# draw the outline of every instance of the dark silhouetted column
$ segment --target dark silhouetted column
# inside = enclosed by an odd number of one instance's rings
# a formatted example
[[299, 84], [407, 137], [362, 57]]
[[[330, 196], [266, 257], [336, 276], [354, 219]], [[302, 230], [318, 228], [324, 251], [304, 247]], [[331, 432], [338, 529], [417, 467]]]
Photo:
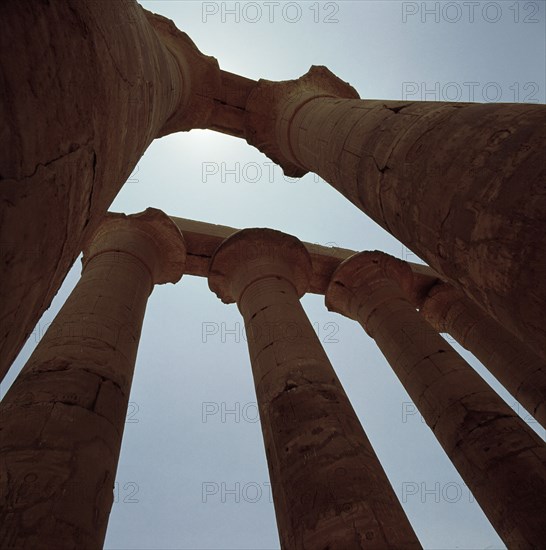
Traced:
[[438, 332], [448, 333], [456, 339], [458, 343], [471, 352], [486, 367], [520, 404], [524, 407], [546, 428], [546, 362], [536, 355], [511, 333], [484, 312], [461, 292], [447, 283], [439, 283], [430, 290], [419, 311]]
[[131, 216], [108, 214], [85, 249], [81, 279], [0, 404], [0, 547], [8, 549], [95, 549], [102, 548], [113, 497], [113, 489], [138, 345], [146, 304], [154, 285], [178, 281], [184, 272], [185, 247], [182, 235], [170, 218], [157, 209], [148, 209], [142, 213]]
[[380, 252], [361, 252], [344, 261], [333, 275], [326, 297], [328, 308], [358, 321], [377, 344], [447, 454], [499, 535], [509, 548], [540, 548], [546, 538], [546, 467], [546, 448], [544, 443], [432, 327], [405, 297], [412, 285], [412, 272], [407, 263]]
[[282, 166], [287, 175], [300, 176], [309, 171], [317, 173], [375, 221], [494, 316], [500, 322], [546, 358], [546, 324], [543, 319], [546, 300], [546, 263], [544, 259], [543, 237], [546, 232], [546, 156], [543, 151], [546, 138], [546, 106], [533, 104], [456, 103], [361, 100], [355, 90], [323, 67], [312, 67], [307, 74], [296, 80], [277, 82], [261, 80], [250, 95], [246, 105], [247, 140]]
[[3, 99], [0, 103], [0, 292], [0, 381], [42, 314], [47, 309], [71, 266], [127, 179], [132, 186], [143, 178], [136, 165], [146, 149], [155, 138], [177, 131], [208, 127], [221, 83], [221, 75], [216, 59], [202, 54], [188, 36], [176, 28], [172, 21], [147, 11], [133, 0], [106, 2], [102, 0], [38, 2], [31, 0], [0, 2], [0, 69]]
[[236, 302], [244, 318], [281, 543], [283, 550], [308, 549], [415, 548], [420, 546], [364, 431], [299, 301], [308, 288], [311, 266], [309, 254], [299, 239], [270, 229], [246, 229], [238, 232], [224, 241], [215, 252], [210, 267], [209, 286], [226, 303]]

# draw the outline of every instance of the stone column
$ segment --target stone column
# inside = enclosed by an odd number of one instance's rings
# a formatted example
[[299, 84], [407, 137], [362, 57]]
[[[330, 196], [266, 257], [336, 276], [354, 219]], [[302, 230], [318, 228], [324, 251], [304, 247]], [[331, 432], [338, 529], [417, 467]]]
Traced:
[[509, 548], [540, 548], [546, 539], [546, 467], [546, 445], [427, 322], [405, 297], [412, 284], [412, 271], [406, 263], [380, 252], [362, 252], [344, 261], [334, 273], [326, 295], [327, 307], [358, 321], [377, 344], [451, 460], [501, 538]]
[[448, 333], [456, 339], [458, 343], [471, 352], [498, 380], [525, 409], [535, 417], [542, 426], [546, 429], [546, 363], [503, 327], [488, 315], [462, 293], [451, 285], [444, 283], [437, 283], [429, 292], [420, 308], [420, 312], [429, 323], [439, 332]]
[[38, 2], [22, 0], [14, 2], [0, 2], [0, 69], [3, 99], [0, 103], [0, 281], [0, 380], [58, 290], [66, 274], [126, 180], [130, 186], [140, 179], [137, 163], [154, 138], [176, 131], [207, 127], [221, 83], [220, 71], [216, 59], [202, 55], [192, 41], [169, 20], [144, 10], [133, 0], [109, 1], [107, 8], [104, 0]]
[[532, 104], [487, 104], [360, 100], [355, 90], [323, 67], [312, 67], [308, 73], [297, 80], [278, 82], [261, 80], [247, 100], [247, 140], [283, 167], [287, 175], [300, 176], [309, 171], [317, 173], [381, 226], [492, 314], [502, 324], [532, 345], [537, 353], [546, 359], [546, 324], [543, 319], [546, 300], [546, 264], [543, 257], [542, 239], [546, 231], [546, 185], [544, 176], [545, 106]]
[[302, 243], [294, 237], [269, 229], [247, 229], [238, 232], [224, 241], [215, 252], [210, 266], [209, 287], [226, 303], [236, 302], [244, 318], [280, 538], [283, 550], [325, 548], [344, 550], [367, 548], [416, 548], [420, 545], [333, 369], [299, 301], [308, 288], [311, 266], [309, 254]]
[[172, 221], [161, 211], [149, 208], [145, 212], [131, 216], [108, 214], [85, 249], [82, 277], [0, 405], [0, 547], [23, 549], [91, 549], [102, 548], [113, 497], [113, 489], [138, 345], [146, 304], [153, 285], [178, 281], [183, 274], [185, 262], [185, 247], [182, 235]]

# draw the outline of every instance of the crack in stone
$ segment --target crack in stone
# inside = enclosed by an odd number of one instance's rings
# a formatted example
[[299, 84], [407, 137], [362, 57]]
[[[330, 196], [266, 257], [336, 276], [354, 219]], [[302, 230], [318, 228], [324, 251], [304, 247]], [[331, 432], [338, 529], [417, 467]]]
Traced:
[[470, 430], [468, 431], [466, 435], [469, 436], [473, 432], [497, 421], [498, 420], [505, 418], [513, 418], [517, 416], [514, 414], [505, 414], [501, 413], [496, 415], [492, 418], [486, 420], [479, 423]]
[[210, 259], [213, 257], [209, 254], [199, 254], [188, 252], [187, 255], [189, 257], [196, 257]]
[[87, 212], [85, 217], [85, 221], [83, 227], [84, 230], [90, 222], [91, 216], [92, 205], [95, 188], [96, 173], [97, 157], [96, 152], [93, 148], [92, 155], [93, 155], [92, 168], [92, 182], [90, 191], [88, 199]]
[[252, 321], [258, 314], [267, 309], [271, 307], [270, 305], [267, 305], [263, 307], [251, 316], [249, 321]]
[[404, 109], [405, 109], [413, 105], [415, 103], [411, 102], [413, 103], [408, 103], [408, 104], [397, 107], [390, 107], [385, 104], [382, 106], [386, 109], [389, 110], [394, 113], [397, 114]]
[[90, 139], [82, 145], [76, 144], [71, 144], [68, 152], [63, 153], [56, 157], [44, 163], [37, 163], [32, 173], [28, 174], [24, 174], [19, 178], [7, 178], [20, 182], [26, 179], [29, 179], [35, 176], [40, 167], [45, 168], [49, 167], [52, 164], [81, 150], [88, 146], [92, 139]]

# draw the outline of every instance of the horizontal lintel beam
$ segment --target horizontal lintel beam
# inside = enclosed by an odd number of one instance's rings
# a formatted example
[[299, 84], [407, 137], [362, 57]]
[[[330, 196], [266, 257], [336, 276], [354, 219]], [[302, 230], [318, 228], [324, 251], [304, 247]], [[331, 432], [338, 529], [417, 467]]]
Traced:
[[[187, 248], [186, 274], [207, 277], [209, 269], [210, 260], [217, 247], [228, 237], [240, 229], [171, 216], [171, 218], [184, 235]], [[304, 242], [311, 256], [313, 271], [309, 292], [317, 294], [324, 294], [334, 271], [342, 261], [356, 253], [352, 250], [335, 247], [330, 247]], [[422, 301], [432, 286], [437, 283], [440, 278], [436, 272], [427, 266], [408, 262], [414, 274], [414, 286], [411, 298], [416, 307], [420, 307]]]

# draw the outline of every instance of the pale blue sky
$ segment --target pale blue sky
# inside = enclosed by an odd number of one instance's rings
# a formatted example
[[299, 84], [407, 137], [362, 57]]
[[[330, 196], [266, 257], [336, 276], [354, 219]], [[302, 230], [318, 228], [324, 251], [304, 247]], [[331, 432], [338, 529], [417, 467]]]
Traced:
[[[118, 473], [118, 491], [106, 539], [106, 549], [279, 549], [260, 426], [255, 420], [255, 396], [241, 318], [235, 305], [225, 306], [209, 291], [206, 280], [188, 276], [175, 286], [155, 287], [146, 314]], [[500, 89], [500, 100], [545, 102], [545, 2], [475, 2], [474, 22], [470, 22], [471, 3], [437, 2], [366, 1], [360, 2], [271, 2], [272, 22], [265, 4], [249, 2], [195, 2], [171, 0], [141, 2], [147, 8], [170, 18], [193, 39], [202, 52], [217, 57], [221, 68], [255, 79], [294, 79], [307, 71], [312, 64], [322, 64], [353, 85], [364, 98], [445, 100], [462, 91], [457, 99], [482, 101], [495, 97]], [[271, 227], [298, 236], [301, 240], [361, 250], [378, 249], [414, 262], [417, 258], [313, 173], [291, 182], [269, 160], [242, 140], [210, 132], [195, 131], [159, 139], [148, 149], [111, 208], [131, 214], [153, 206], [177, 216], [238, 227]], [[356, 323], [325, 310], [323, 297], [308, 294], [302, 301], [423, 546], [428, 549], [474, 549], [504, 547], [429, 430], [414, 411], [409, 398], [373, 342]], [[50, 309], [46, 312], [1, 388], [3, 395], [78, 278], [80, 266], [78, 261]], [[489, 382], [491, 378], [469, 353], [461, 352]], [[236, 9], [239, 5], [239, 22], [224, 10]], [[516, 406], [512, 398], [500, 391], [509, 404]], [[240, 414], [220, 414], [238, 408]], [[433, 10], [438, 5], [439, 23]]]

